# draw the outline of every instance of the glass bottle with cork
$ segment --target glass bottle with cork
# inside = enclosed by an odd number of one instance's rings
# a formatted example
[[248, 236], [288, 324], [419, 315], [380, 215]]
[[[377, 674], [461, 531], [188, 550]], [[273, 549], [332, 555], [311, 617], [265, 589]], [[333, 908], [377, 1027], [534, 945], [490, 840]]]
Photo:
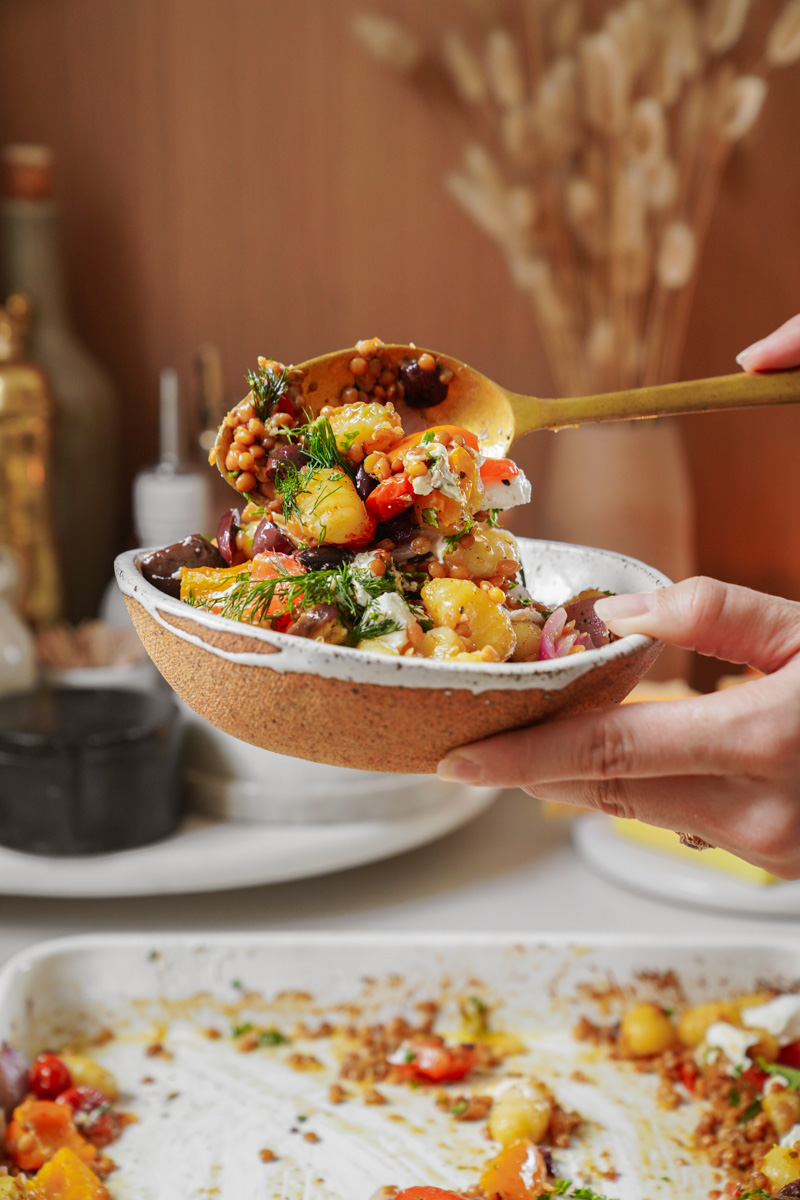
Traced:
[[57, 537], [64, 575], [66, 616], [74, 622], [94, 616], [112, 567], [118, 532], [119, 445], [117, 396], [108, 377], [77, 339], [68, 318], [60, 240], [60, 209], [54, 193], [52, 152], [45, 146], [6, 146], [3, 151], [3, 198], [0, 207], [0, 259], [6, 291], [23, 292], [33, 299], [35, 318], [31, 329], [30, 356], [48, 375], [57, 408], [54, 442], [54, 505]]

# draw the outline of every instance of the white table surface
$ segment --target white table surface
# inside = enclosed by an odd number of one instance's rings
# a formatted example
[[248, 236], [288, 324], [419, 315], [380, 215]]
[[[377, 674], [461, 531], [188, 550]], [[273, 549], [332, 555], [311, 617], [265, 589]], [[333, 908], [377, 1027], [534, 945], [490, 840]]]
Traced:
[[753, 939], [762, 934], [789, 935], [800, 933], [800, 919], [759, 919], [695, 911], [639, 896], [600, 879], [581, 863], [571, 846], [568, 822], [545, 820], [536, 803], [520, 792], [507, 792], [481, 817], [443, 840], [383, 862], [310, 880], [233, 891], [172, 897], [107, 900], [0, 898], [0, 960], [45, 938], [84, 932], [305, 929], [310, 930], [382, 930], [623, 932], [653, 934], [704, 933]]

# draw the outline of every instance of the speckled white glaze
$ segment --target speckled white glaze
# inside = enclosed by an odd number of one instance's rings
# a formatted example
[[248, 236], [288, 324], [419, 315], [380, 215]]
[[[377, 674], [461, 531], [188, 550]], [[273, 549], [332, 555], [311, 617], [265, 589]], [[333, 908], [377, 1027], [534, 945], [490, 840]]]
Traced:
[[[442, 689], [468, 689], [474, 694], [496, 689], [524, 690], [532, 688], [557, 691], [602, 664], [633, 654], [651, 641], [640, 635], [627, 637], [600, 649], [547, 662], [486, 664], [454, 663], [416, 658], [399, 658], [318, 643], [225, 619], [187, 605], [160, 592], [143, 578], [136, 563], [148, 550], [141, 549], [120, 554], [114, 566], [121, 593], [137, 601], [158, 624], [181, 639], [229, 661], [271, 671], [311, 674], [355, 684]], [[555, 542], [519, 538], [518, 542], [529, 590], [539, 601], [555, 606], [584, 589], [594, 587], [615, 592], [635, 592], [667, 586], [671, 581], [665, 575], [636, 560], [605, 550]], [[171, 616], [195, 622], [198, 627], [251, 638], [265, 643], [265, 653], [222, 650], [164, 619]]]

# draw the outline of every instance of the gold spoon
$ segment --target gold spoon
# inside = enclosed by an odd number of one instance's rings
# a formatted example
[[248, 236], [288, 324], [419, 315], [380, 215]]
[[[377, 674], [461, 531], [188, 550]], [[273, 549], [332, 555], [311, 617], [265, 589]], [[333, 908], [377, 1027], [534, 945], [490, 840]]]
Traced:
[[[744, 373], [684, 382], [657, 385], [589, 396], [548, 399], [515, 394], [451, 356], [409, 345], [387, 344], [380, 349], [383, 359], [392, 363], [427, 353], [433, 355], [440, 367], [449, 367], [453, 374], [445, 401], [430, 408], [417, 409], [396, 401], [406, 433], [435, 424], [457, 424], [475, 433], [485, 455], [502, 458], [516, 438], [540, 429], [556, 430], [585, 423], [653, 417], [681, 413], [694, 413], [800, 402], [800, 369], [753, 375]], [[306, 412], [316, 414], [326, 404], [338, 404], [343, 387], [352, 387], [355, 379], [349, 367], [358, 351], [353, 348], [329, 353], [299, 364], [296, 369], [303, 372], [301, 405]], [[217, 447], [217, 462], [224, 475], [224, 454], [231, 440], [223, 425]]]

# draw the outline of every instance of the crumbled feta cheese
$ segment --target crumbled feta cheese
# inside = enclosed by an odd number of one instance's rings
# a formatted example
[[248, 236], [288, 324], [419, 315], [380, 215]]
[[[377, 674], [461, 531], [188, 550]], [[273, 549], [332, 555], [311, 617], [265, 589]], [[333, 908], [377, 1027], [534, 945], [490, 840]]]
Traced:
[[800, 1039], [800, 995], [791, 994], [779, 996], [763, 1004], [742, 1009], [742, 1022], [746, 1027], [762, 1029], [773, 1035], [781, 1045]]
[[507, 481], [501, 480], [492, 481], [483, 484], [484, 498], [484, 507], [488, 509], [498, 509], [503, 510], [529, 503], [531, 499], [531, 485], [526, 475], [521, 470]]
[[364, 620], [372, 619], [379, 620], [388, 619], [400, 626], [399, 630], [386, 634], [375, 640], [399, 654], [408, 644], [408, 628], [416, 619], [404, 599], [396, 592], [382, 594], [370, 600], [365, 610]]
[[[426, 475], [412, 477], [412, 487], [416, 495], [426, 496], [435, 490], [462, 503], [464, 498], [461, 481], [450, 465], [448, 449], [442, 443], [434, 441], [413, 449], [408, 455], [408, 459], [418, 458], [428, 463], [430, 469]], [[423, 452], [415, 454], [418, 449]]]
[[726, 1022], [716, 1022], [709, 1027], [705, 1036], [705, 1044], [708, 1049], [720, 1051], [729, 1061], [734, 1066], [745, 1069], [751, 1064], [746, 1051], [760, 1040], [757, 1033], [741, 1029]]

